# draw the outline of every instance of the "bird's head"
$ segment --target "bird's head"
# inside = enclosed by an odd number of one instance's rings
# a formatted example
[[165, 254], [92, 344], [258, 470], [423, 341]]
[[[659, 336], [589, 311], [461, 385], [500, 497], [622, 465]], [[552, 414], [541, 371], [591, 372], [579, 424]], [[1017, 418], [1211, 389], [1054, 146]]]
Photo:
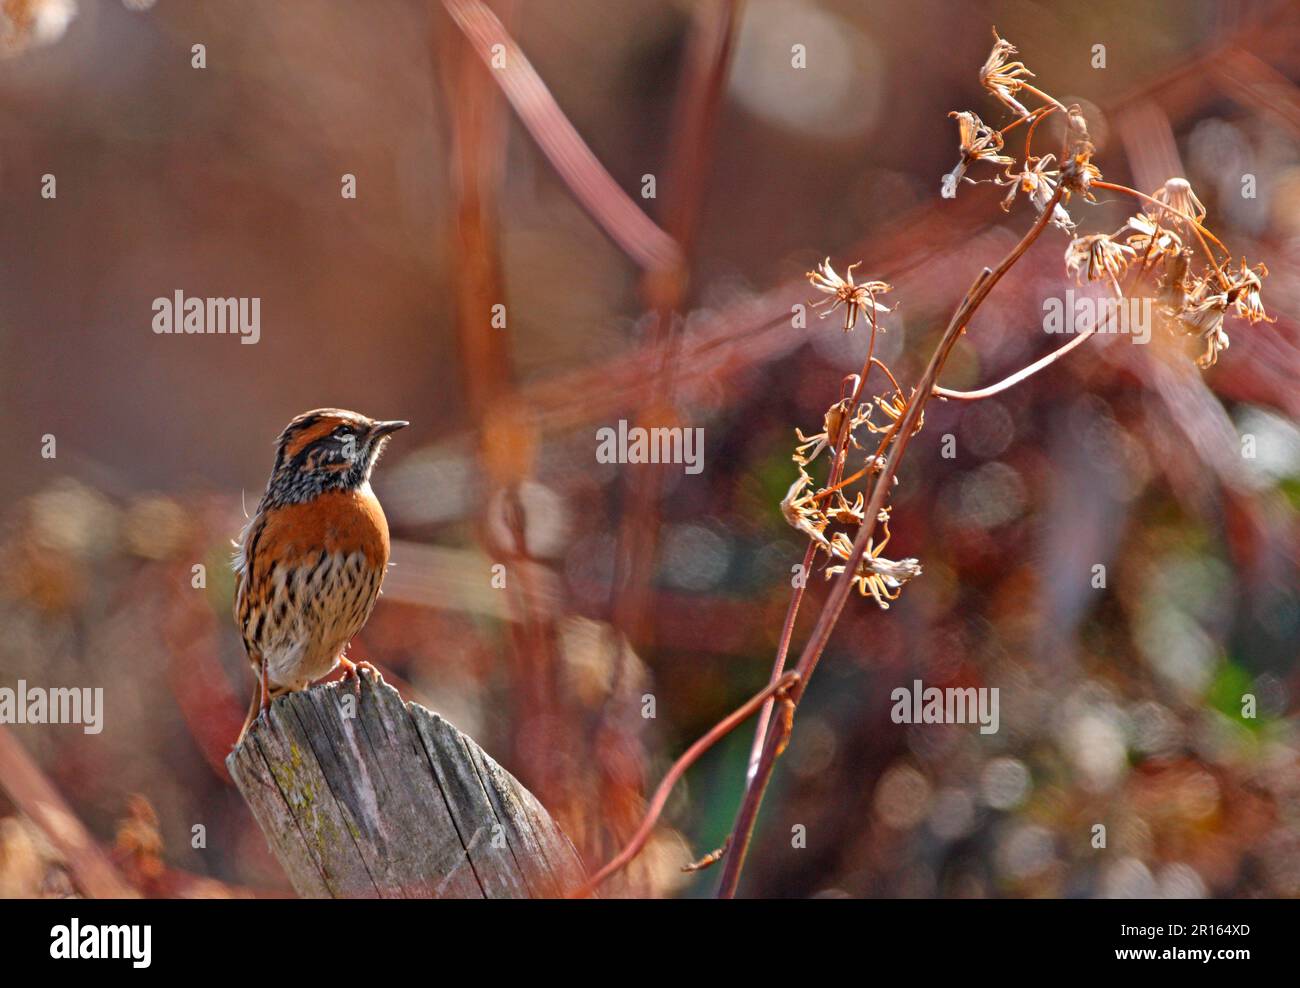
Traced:
[[277, 439], [275, 465], [267, 489], [267, 500], [274, 503], [293, 503], [306, 501], [328, 491], [357, 489], [368, 483], [373, 468], [391, 435], [410, 423], [400, 420], [384, 421], [374, 420], [355, 412], [334, 408], [324, 408], [303, 413], [292, 420]]

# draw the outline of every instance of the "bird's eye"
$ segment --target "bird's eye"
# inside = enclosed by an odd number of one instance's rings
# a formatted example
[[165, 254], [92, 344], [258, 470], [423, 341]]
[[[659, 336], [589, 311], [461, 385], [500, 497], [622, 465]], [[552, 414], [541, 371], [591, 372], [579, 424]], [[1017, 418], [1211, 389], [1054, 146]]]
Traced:
[[333, 435], [335, 438], [342, 439], [352, 438], [354, 434], [353, 430], [347, 426], [340, 426], [334, 431]]

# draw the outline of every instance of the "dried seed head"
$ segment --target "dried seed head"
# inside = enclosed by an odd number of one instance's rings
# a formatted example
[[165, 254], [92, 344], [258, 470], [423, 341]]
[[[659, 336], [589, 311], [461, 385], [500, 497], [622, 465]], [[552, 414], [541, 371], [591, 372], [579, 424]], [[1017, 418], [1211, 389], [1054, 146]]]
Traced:
[[[997, 179], [998, 184], [1007, 185], [1011, 187], [1002, 204], [1003, 211], [1009, 211], [1017, 193], [1022, 191], [1027, 195], [1037, 211], [1041, 214], [1055, 195], [1059, 172], [1051, 167], [1055, 162], [1055, 155], [1050, 153], [1041, 158], [1034, 156], [1028, 159], [1021, 173], [1012, 173], [1009, 169], [1004, 178]], [[1054, 206], [1051, 220], [1052, 224], [1069, 233], [1073, 233], [1075, 225], [1059, 201]]]
[[[874, 433], [885, 433], [906, 414], [908, 406], [908, 401], [900, 392], [896, 392], [888, 399], [878, 396], [874, 397], [874, 402], [886, 415], [891, 420], [889, 425], [878, 426], [871, 422], [867, 422], [868, 429]], [[924, 427], [924, 415], [923, 411], [913, 429], [913, 436]]]
[[799, 441], [792, 457], [795, 463], [802, 467], [807, 465], [814, 461], [827, 445], [826, 433], [821, 433], [806, 437], [796, 426], [796, 436]]
[[1204, 370], [1216, 364], [1219, 352], [1228, 348], [1231, 342], [1223, 327], [1224, 313], [1227, 307], [1220, 305], [1217, 297], [1202, 304], [1213, 307], [1206, 309], [1206, 317], [1201, 337], [1206, 349], [1196, 359], [1197, 366]]
[[1182, 239], [1171, 229], [1162, 226], [1154, 219], [1142, 213], [1129, 217], [1124, 227], [1111, 236], [1118, 238], [1127, 231], [1132, 231], [1126, 239], [1127, 244], [1147, 263], [1169, 256], [1180, 255], [1183, 249]]
[[1175, 314], [1178, 325], [1188, 335], [1198, 338], [1203, 345], [1203, 351], [1196, 359], [1197, 365], [1204, 370], [1216, 364], [1219, 352], [1229, 347], [1231, 341], [1222, 327], [1229, 304], [1227, 292], [1210, 290], [1211, 282], [1207, 279], [1196, 284], [1186, 298], [1182, 309]]
[[834, 502], [832, 506], [826, 513], [829, 518], [838, 524], [846, 526], [855, 525], [860, 525], [865, 521], [864, 506], [864, 496], [862, 492], [858, 493], [855, 501], [851, 505], [840, 491], [836, 491], [833, 497]]
[[1268, 316], [1264, 309], [1261, 296], [1262, 278], [1268, 276], [1267, 268], [1261, 263], [1253, 269], [1248, 267], [1245, 258], [1242, 258], [1239, 272], [1232, 280], [1226, 293], [1229, 300], [1236, 310], [1237, 316], [1248, 321], [1252, 325], [1260, 321], [1275, 322], [1274, 318]]
[[1145, 210], [1158, 218], [1165, 217], [1173, 217], [1170, 222], [1176, 226], [1187, 222], [1186, 217], [1190, 216], [1198, 223], [1205, 218], [1207, 211], [1186, 179], [1176, 177], [1168, 179], [1162, 187], [1154, 192], [1151, 199], [1170, 207], [1170, 211], [1148, 203]]
[[1005, 105], [1022, 117], [1029, 116], [1029, 111], [1013, 96], [1023, 88], [1025, 78], [1031, 78], [1035, 75], [1020, 61], [1011, 61], [1010, 57], [1018, 53], [1018, 49], [1009, 42], [999, 37], [995, 28], [994, 33], [995, 43], [986, 61], [979, 71], [979, 83]]
[[1086, 118], [1083, 114], [1082, 109], [1078, 104], [1071, 104], [1067, 111], [1068, 139], [1068, 146], [1073, 147], [1085, 142], [1089, 144], [1089, 152], [1093, 151]]
[[853, 434], [858, 427], [869, 422], [871, 411], [870, 405], [860, 405], [849, 415], [852, 398], [844, 398], [832, 405], [823, 416], [823, 432], [806, 437], [799, 429], [795, 430], [799, 443], [793, 456], [794, 461], [801, 466], [811, 463], [827, 448], [839, 448], [843, 442], [859, 448]]
[[972, 111], [952, 111], [948, 116], [957, 120], [959, 128], [959, 148], [964, 158], [971, 160], [984, 160], [999, 164], [1010, 164], [1015, 159], [999, 153], [1005, 144], [1001, 134], [987, 125]]
[[876, 327], [875, 313], [880, 312], [890, 312], [890, 308], [877, 302], [876, 295], [892, 291], [892, 285], [879, 281], [870, 281], [858, 284], [853, 281], [852, 272], [861, 262], [856, 262], [847, 268], [843, 278], [833, 270], [827, 257], [816, 270], [805, 274], [814, 288], [830, 297], [814, 303], [814, 307], [829, 304], [829, 308], [821, 316], [827, 316], [841, 306], [845, 307], [845, 332], [855, 329], [859, 314], [863, 314]]
[[1094, 148], [1090, 142], [1085, 140], [1076, 143], [1062, 171], [1061, 181], [1067, 191], [1067, 195], [1072, 192], [1078, 192], [1091, 203], [1096, 201], [1091, 191], [1092, 182], [1102, 179], [1101, 172], [1091, 159]]
[[883, 577], [895, 587], [923, 573], [918, 559], [908, 558], [892, 561], [883, 557], [871, 557], [866, 563], [866, 568]]
[[945, 197], [955, 197], [957, 184], [963, 179], [967, 170], [974, 162], [983, 161], [996, 165], [1014, 165], [1014, 158], [1000, 153], [1004, 145], [1002, 134], [986, 125], [975, 113], [968, 111], [953, 111], [948, 115], [958, 121], [960, 158], [958, 164], [945, 178], [943, 188]]
[[1134, 248], [1116, 243], [1107, 234], [1095, 234], [1077, 238], [1070, 243], [1065, 253], [1065, 265], [1067, 273], [1075, 275], [1076, 283], [1080, 283], [1082, 274], [1090, 281], [1109, 278], [1117, 282], [1135, 256]]
[[814, 494], [803, 492], [812, 482], [812, 478], [801, 468], [798, 477], [789, 489], [780, 506], [782, 514], [789, 525], [802, 532], [821, 546], [827, 546], [827, 541], [823, 533], [828, 524], [828, 520], [818, 507]]
[[[884, 535], [878, 544], [872, 539], [868, 540], [866, 548], [856, 567], [852, 582], [862, 596], [871, 595], [882, 609], [888, 609], [890, 603], [898, 598], [903, 584], [921, 574], [923, 569], [916, 558], [908, 558], [895, 561], [884, 557], [882, 553], [890, 538], [886, 512], [882, 512]], [[844, 572], [852, 552], [852, 541], [843, 533], [836, 533], [825, 552], [845, 562], [825, 567], [826, 579]]]

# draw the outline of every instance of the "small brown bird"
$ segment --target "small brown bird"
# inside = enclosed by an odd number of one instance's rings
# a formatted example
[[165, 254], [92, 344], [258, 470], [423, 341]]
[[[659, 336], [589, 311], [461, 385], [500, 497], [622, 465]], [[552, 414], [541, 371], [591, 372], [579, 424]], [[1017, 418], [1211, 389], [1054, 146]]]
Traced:
[[370, 486], [371, 472], [392, 433], [408, 425], [407, 421], [377, 421], [347, 410], [325, 408], [304, 413], [291, 421], [277, 439], [275, 464], [259, 506], [239, 537], [234, 567], [240, 578], [234, 615], [258, 682], [237, 746], [256, 719], [278, 695], [304, 688], [342, 664], [350, 675], [358, 668], [344, 656], [348, 643], [367, 621], [380, 590], [389, 557], [390, 542], [386, 518]]

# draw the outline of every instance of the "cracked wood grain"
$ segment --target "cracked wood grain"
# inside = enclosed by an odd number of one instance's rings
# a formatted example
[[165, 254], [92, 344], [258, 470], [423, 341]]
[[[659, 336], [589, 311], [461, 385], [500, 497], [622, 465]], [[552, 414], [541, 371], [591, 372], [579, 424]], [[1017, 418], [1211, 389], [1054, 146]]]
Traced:
[[226, 766], [296, 891], [302, 897], [459, 898], [556, 898], [581, 885], [586, 878], [574, 847], [534, 796], [453, 725], [418, 704], [406, 704], [391, 686], [366, 674], [358, 681], [324, 684], [276, 699], [267, 718], [260, 719], [226, 761]]

